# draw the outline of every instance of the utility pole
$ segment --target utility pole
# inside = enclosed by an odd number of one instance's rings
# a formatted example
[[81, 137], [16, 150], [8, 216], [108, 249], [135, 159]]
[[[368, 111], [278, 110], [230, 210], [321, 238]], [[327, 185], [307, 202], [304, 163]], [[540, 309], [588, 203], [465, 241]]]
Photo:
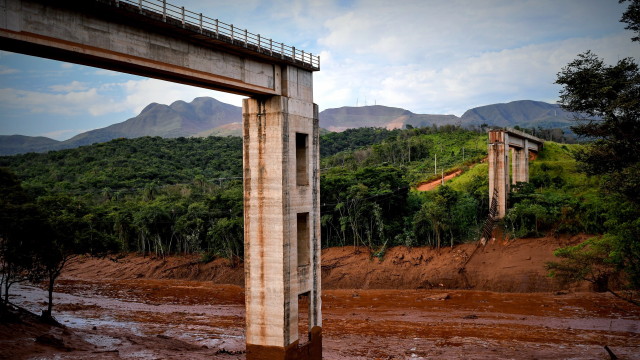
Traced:
[[437, 154], [434, 154], [434, 175], [437, 174]]

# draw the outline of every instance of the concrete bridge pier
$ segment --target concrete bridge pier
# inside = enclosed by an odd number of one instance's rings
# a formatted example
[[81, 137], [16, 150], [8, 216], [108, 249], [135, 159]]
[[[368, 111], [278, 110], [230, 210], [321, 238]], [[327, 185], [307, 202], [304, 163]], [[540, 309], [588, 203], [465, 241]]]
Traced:
[[[498, 142], [489, 143], [488, 153], [489, 171], [489, 197], [490, 201], [497, 201], [497, 217], [501, 218], [505, 217], [507, 204], [507, 195], [510, 190], [509, 183], [509, 149], [503, 140]], [[493, 199], [495, 189], [497, 189], [497, 198]], [[506, 137], [508, 142], [508, 134], [503, 135]]]
[[512, 175], [511, 180], [514, 185], [518, 182], [529, 182], [529, 160], [528, 139], [524, 139], [524, 147], [520, 148], [512, 147]]
[[[542, 149], [543, 144], [543, 140], [520, 131], [513, 129], [502, 129], [489, 131], [488, 157], [489, 167], [489, 190], [490, 208], [493, 201], [497, 201], [497, 211], [496, 218], [503, 218], [506, 214], [508, 195], [510, 191], [510, 184], [529, 181], [529, 151], [536, 152]], [[510, 153], [512, 162], [509, 161]]]
[[[271, 96], [245, 99], [243, 103], [243, 144], [245, 231], [245, 279], [247, 360], [322, 359], [320, 276], [319, 144], [318, 107], [311, 102], [286, 96]], [[299, 331], [299, 311], [306, 307], [307, 328]]]

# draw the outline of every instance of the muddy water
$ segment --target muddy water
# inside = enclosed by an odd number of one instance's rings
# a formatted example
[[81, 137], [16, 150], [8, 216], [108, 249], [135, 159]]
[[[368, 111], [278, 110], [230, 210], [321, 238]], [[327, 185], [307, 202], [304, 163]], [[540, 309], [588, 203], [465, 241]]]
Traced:
[[[323, 293], [323, 313], [324, 359], [610, 359], [604, 348], [606, 344], [620, 359], [640, 359], [640, 309], [606, 294], [584, 293], [546, 293], [520, 294], [471, 291], [397, 290], [328, 290]], [[13, 349], [16, 358], [71, 359], [244, 359], [244, 294], [240, 287], [229, 285], [215, 285], [208, 282], [176, 280], [136, 280], [95, 281], [75, 280], [60, 281], [55, 298], [54, 314], [59, 321], [70, 328], [75, 338], [65, 338], [69, 351], [43, 346], [30, 348], [35, 341], [26, 337], [0, 339], [0, 348]], [[34, 311], [42, 309], [46, 296], [45, 292], [33, 286], [18, 286], [11, 301]]]

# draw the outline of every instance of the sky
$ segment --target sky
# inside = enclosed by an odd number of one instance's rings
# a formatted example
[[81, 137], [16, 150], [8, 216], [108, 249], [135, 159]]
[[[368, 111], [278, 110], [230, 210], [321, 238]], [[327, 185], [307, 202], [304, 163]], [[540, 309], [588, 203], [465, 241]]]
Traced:
[[[615, 0], [428, 0], [411, 1], [397, 0], [168, 0], [174, 4], [205, 15], [320, 56], [321, 70], [314, 73], [314, 100], [321, 110], [346, 106], [382, 105], [403, 108], [419, 114], [452, 114], [460, 116], [468, 109], [479, 106], [527, 99], [556, 103], [561, 88], [554, 83], [557, 73], [580, 53], [591, 50], [611, 64], [625, 57], [640, 59], [640, 44], [631, 42], [632, 35], [619, 20], [626, 6]], [[78, 65], [0, 51], [0, 135], [22, 134], [64, 140], [83, 132], [123, 121], [135, 116], [147, 105], [154, 102], [168, 105], [177, 100], [190, 101], [199, 96], [208, 96], [241, 107], [240, 96]]]

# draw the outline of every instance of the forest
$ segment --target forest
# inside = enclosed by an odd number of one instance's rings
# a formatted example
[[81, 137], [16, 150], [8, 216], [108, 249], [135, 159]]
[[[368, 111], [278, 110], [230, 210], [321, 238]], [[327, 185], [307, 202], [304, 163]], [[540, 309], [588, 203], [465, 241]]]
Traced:
[[[51, 286], [68, 260], [80, 254], [104, 255], [131, 252], [160, 257], [175, 254], [200, 254], [203, 262], [222, 256], [237, 265], [243, 258], [242, 139], [237, 137], [175, 138], [144, 137], [133, 139], [121, 139], [68, 150], [0, 157], [2, 191], [0, 208], [2, 243], [0, 247], [3, 272], [2, 293], [6, 297], [12, 284], [27, 279], [48, 279]], [[383, 256], [388, 247], [401, 245], [442, 247], [478, 240], [489, 207], [486, 156], [487, 133], [466, 130], [453, 126], [394, 130], [365, 128], [321, 135], [321, 148], [326, 146], [321, 159], [321, 230], [323, 247], [354, 245], [368, 248], [372, 256]], [[573, 154], [585, 147], [547, 142], [538, 159], [532, 163], [530, 183], [513, 186], [511, 207], [501, 225], [515, 238], [563, 233], [606, 233], [618, 219], [617, 202], [598, 189], [599, 177], [581, 174]], [[459, 169], [463, 174], [432, 192], [416, 191], [418, 183], [439, 178]]]

